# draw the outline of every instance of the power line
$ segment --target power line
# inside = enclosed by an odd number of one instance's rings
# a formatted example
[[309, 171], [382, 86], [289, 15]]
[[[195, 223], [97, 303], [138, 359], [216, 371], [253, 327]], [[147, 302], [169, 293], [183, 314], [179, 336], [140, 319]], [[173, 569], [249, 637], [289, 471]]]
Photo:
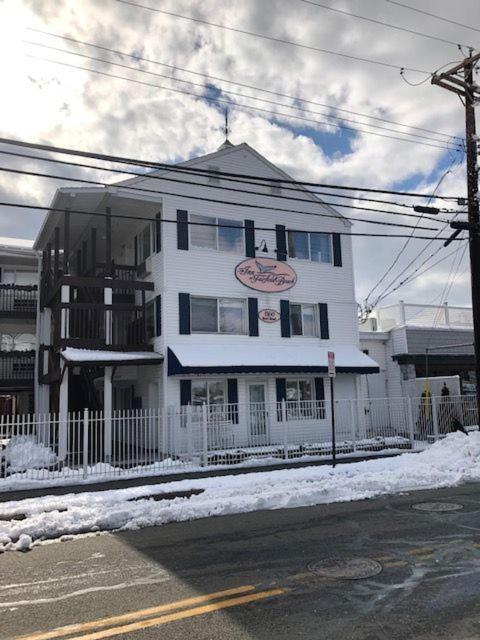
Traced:
[[[398, 252], [390, 265], [368, 294], [365, 300], [365, 304], [367, 307], [368, 299], [372, 294], [385, 279], [398, 262], [401, 256], [405, 251], [410, 242], [414, 236], [415, 229], [414, 227], [409, 238], [404, 243]], [[427, 202], [430, 203], [446, 176], [452, 171], [455, 160], [454, 158], [447, 170], [442, 175], [438, 181], [433, 191], [432, 196]], [[411, 261], [407, 267], [407, 268], [426, 250], [423, 248], [413, 261]], [[406, 270], [405, 268], [390, 284], [391, 286]], [[441, 229], [443, 230], [450, 224], [448, 223]]]
[[[0, 207], [11, 207], [26, 210], [35, 210], [65, 214], [66, 210], [72, 213], [81, 215], [96, 216], [104, 218], [109, 216], [118, 219], [146, 221], [152, 223], [157, 222], [157, 218], [153, 218], [142, 216], [138, 216], [102, 213], [97, 211], [92, 211], [68, 208], [64, 209], [41, 205], [12, 202], [0, 201]], [[399, 238], [403, 238], [407, 236], [400, 234], [372, 233], [332, 231], [325, 231], [322, 233], [337, 233], [338, 235], [358, 237]], [[245, 225], [239, 224], [209, 223], [195, 222], [189, 220], [183, 224], [198, 226], [240, 229], [246, 229]], [[312, 230], [301, 229], [293, 227], [288, 227], [285, 231], [312, 233]], [[265, 227], [255, 226], [255, 231], [276, 231], [276, 227]], [[178, 220], [162, 218], [158, 220], [160, 224], [166, 223], [178, 224]], [[418, 236], [417, 239], [424, 240], [431, 240], [431, 236]], [[440, 241], [446, 241], [446, 237], [436, 238]]]
[[402, 65], [396, 65], [389, 63], [353, 55], [316, 47], [298, 42], [285, 39], [226, 25], [221, 24], [190, 16], [187, 16], [161, 9], [132, 2], [128, 0], [116, 0], [117, 2], [134, 7], [158, 13], [185, 20], [190, 21], [241, 34], [255, 37], [287, 45], [294, 46], [319, 53], [337, 56], [343, 58], [376, 65], [397, 70], [403, 68], [410, 71], [430, 75], [432, 74], [428, 71]]
[[463, 196], [450, 196], [381, 189], [377, 189], [355, 186], [346, 186], [342, 185], [281, 178], [273, 178], [208, 169], [189, 167], [182, 165], [175, 165], [106, 154], [85, 151], [73, 148], [67, 148], [15, 139], [0, 137], [0, 143], [2, 144], [34, 149], [65, 155], [70, 155], [91, 158], [99, 160], [131, 165], [141, 166], [158, 170], [190, 173], [216, 177], [223, 179], [258, 180], [266, 184], [277, 183], [281, 185], [290, 184], [300, 186], [324, 188], [395, 195], [409, 197], [425, 198], [430, 199], [434, 197], [443, 200], [459, 200]]
[[[440, 144], [434, 144], [391, 135], [383, 134], [376, 132], [363, 130], [345, 125], [309, 118], [302, 116], [277, 111], [248, 104], [241, 104], [232, 100], [200, 94], [193, 92], [181, 89], [157, 84], [108, 72], [90, 68], [31, 54], [26, 54], [27, 57], [62, 66], [112, 78], [159, 89], [166, 91], [194, 97], [205, 101], [223, 105], [227, 105], [235, 107], [241, 110], [251, 110], [275, 116], [278, 118], [288, 118], [305, 122], [317, 124], [326, 124], [357, 133], [365, 133], [385, 138], [413, 144], [417, 144], [433, 148], [448, 150], [454, 149], [461, 150], [462, 148], [456, 142], [450, 147]], [[407, 134], [402, 135], [409, 135], [413, 137], [422, 138], [419, 134]], [[280, 103], [278, 106], [282, 106], [286, 108], [294, 108]], [[432, 141], [441, 142], [443, 141], [431, 139]], [[139, 70], [128, 67], [131, 70], [137, 71]], [[154, 73], [145, 71], [144, 73]]]
[[[17, 175], [28, 175], [34, 177], [38, 177], [106, 187], [106, 188], [123, 189], [130, 192], [135, 191], [153, 193], [157, 195], [166, 195], [176, 197], [184, 197], [195, 200], [237, 207], [243, 207], [264, 210], [274, 211], [278, 213], [293, 213], [318, 217], [322, 217], [333, 218], [339, 221], [356, 221], [371, 224], [407, 228], [412, 228], [412, 225], [400, 223], [349, 217], [347, 218], [332, 214], [313, 212], [262, 205], [215, 199], [199, 196], [195, 196], [172, 192], [136, 187], [123, 186], [115, 183], [111, 184], [99, 181], [78, 178], [10, 168], [0, 166], [0, 172], [5, 172]], [[438, 227], [417, 226], [418, 229], [433, 231], [438, 231]]]
[[[28, 28], [28, 30], [33, 32], [101, 50], [120, 56], [132, 59], [138, 62], [144, 62], [168, 68], [175, 71], [179, 71], [202, 77], [210, 80], [222, 82], [289, 99], [297, 102], [301, 102], [374, 120], [394, 125], [445, 137], [452, 140], [455, 139], [461, 141], [465, 138], [451, 134], [409, 124], [402, 123], [392, 120], [355, 111], [324, 103], [303, 98], [289, 94], [267, 89], [249, 84], [216, 76], [169, 64], [116, 49], [90, 42], [44, 30], [33, 28]], [[46, 45], [29, 41], [25, 41], [36, 45], [46, 47]], [[180, 79], [168, 76], [170, 80], [180, 81]]]
[[[301, 198], [258, 192], [212, 184], [187, 181], [159, 175], [144, 174], [123, 169], [109, 168], [96, 165], [59, 160], [59, 159], [0, 150], [0, 154], [27, 159], [35, 160], [64, 165], [102, 171], [111, 173], [126, 174], [142, 178], [143, 180], [152, 179], [177, 183], [190, 186], [198, 186], [217, 190], [234, 192], [251, 195], [277, 199], [301, 202], [305, 204], [309, 202], [306, 198]], [[322, 200], [317, 204], [322, 204], [334, 207], [342, 207], [352, 209], [420, 219], [432, 220], [438, 223], [442, 219], [426, 217], [424, 214], [420, 215], [395, 211], [391, 211], [366, 207], [360, 207], [350, 203], [346, 204]], [[141, 189], [118, 183], [114, 183], [108, 186], [117, 186], [132, 190], [139, 190], [156, 193], [160, 193], [157, 190]], [[414, 205], [403, 205], [406, 207], [411, 207]], [[449, 221], [443, 221], [448, 225]], [[308, 194], [305, 190], [303, 193]]]
[[[227, 97], [235, 96], [245, 99], [252, 99], [263, 103], [295, 110], [305, 113], [309, 113], [322, 116], [328, 120], [333, 120], [335, 126], [347, 130], [374, 135], [381, 135], [376, 132], [338, 124], [340, 122], [346, 122], [369, 127], [398, 134], [445, 144], [446, 140], [439, 140], [430, 136], [393, 129], [374, 124], [361, 122], [305, 108], [298, 105], [289, 105], [276, 101], [245, 94], [236, 91], [228, 90], [228, 94], [225, 90], [221, 89], [222, 93]], [[161, 78], [174, 82], [179, 82], [203, 89], [209, 89], [204, 84], [178, 78], [146, 70], [101, 58], [48, 45], [27, 40], [25, 40], [26, 43], [51, 50], [118, 67], [139, 73]], [[242, 106], [232, 100], [231, 104]], [[168, 90], [165, 86], [161, 88]], [[318, 122], [323, 123], [320, 119]]]
[[[329, 11], [356, 18], [365, 21], [414, 35], [456, 46], [463, 43], [456, 42], [443, 38], [422, 32], [396, 25], [372, 18], [353, 13], [316, 2], [312, 0], [298, 0], [306, 4], [312, 5]], [[470, 45], [463, 44], [464, 47], [469, 47]]]
[[439, 15], [428, 12], [394, 0], [384, 0], [390, 3], [421, 14], [452, 24], [478, 32], [480, 32], [480, 28], [478, 28], [455, 21]]

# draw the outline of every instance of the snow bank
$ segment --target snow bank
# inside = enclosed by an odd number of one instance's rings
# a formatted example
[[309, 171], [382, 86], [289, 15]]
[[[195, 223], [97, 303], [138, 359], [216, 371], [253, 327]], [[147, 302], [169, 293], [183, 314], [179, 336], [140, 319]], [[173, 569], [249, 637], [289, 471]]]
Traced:
[[30, 469], [47, 468], [55, 463], [57, 458], [54, 452], [48, 447], [43, 444], [36, 441], [33, 436], [24, 435], [26, 436], [16, 436], [10, 439], [5, 448], [3, 454], [10, 472], [20, 472]]
[[[447, 487], [470, 481], [480, 481], [480, 432], [475, 432], [467, 436], [460, 432], [450, 435], [419, 454], [404, 454], [398, 457], [359, 462], [337, 467], [314, 467], [190, 480], [134, 488], [11, 501], [0, 505], [0, 550], [14, 549], [24, 545], [26, 541], [20, 542], [22, 535], [30, 536], [34, 545], [44, 539], [102, 530], [123, 530], [208, 517], [267, 509], [288, 508], [371, 498], [376, 496], [420, 489]], [[166, 493], [184, 491], [197, 488], [204, 489], [203, 493], [191, 497], [155, 502], [150, 496]], [[14, 519], [20, 515], [26, 518]]]

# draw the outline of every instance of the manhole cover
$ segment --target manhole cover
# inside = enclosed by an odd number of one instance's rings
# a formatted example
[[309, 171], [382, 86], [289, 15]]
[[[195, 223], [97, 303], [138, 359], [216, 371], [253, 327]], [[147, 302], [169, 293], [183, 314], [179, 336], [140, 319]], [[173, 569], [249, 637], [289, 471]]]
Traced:
[[456, 511], [462, 509], [463, 505], [457, 503], [439, 502], [423, 502], [412, 505], [413, 509], [421, 511], [434, 512], [447, 512]]
[[338, 579], [345, 579], [349, 580], [364, 579], [372, 577], [378, 574], [382, 571], [382, 565], [377, 561], [367, 558], [326, 558], [309, 564], [308, 569], [314, 573], [323, 577]]

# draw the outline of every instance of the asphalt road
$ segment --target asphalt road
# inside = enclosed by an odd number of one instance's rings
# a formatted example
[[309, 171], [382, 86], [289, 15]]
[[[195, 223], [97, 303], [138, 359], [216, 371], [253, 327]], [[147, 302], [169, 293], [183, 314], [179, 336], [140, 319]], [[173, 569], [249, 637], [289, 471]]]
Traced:
[[[480, 484], [473, 484], [451, 489], [419, 492], [367, 501], [214, 518], [128, 532], [95, 536], [41, 546], [27, 553], [11, 552], [0, 556], [0, 639], [10, 639], [25, 636], [31, 640], [67, 639], [98, 640], [105, 638], [154, 640], [186, 639], [326, 639], [357, 640], [436, 639], [472, 640], [480, 638]], [[340, 557], [375, 560], [381, 572], [369, 578], [352, 580], [322, 577], [309, 570], [309, 563]], [[463, 509], [442, 514], [412, 510], [412, 504], [432, 500], [462, 504]]]

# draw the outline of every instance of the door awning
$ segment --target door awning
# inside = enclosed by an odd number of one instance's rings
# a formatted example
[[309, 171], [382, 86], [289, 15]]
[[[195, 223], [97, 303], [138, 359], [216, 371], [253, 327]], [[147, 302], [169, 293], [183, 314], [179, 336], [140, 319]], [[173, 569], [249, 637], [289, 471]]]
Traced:
[[238, 343], [226, 345], [190, 344], [172, 345], [168, 350], [168, 376], [191, 374], [271, 373], [323, 373], [328, 371], [328, 352], [332, 350], [335, 354], [337, 373], [379, 373], [379, 365], [354, 345], [334, 345], [324, 346], [292, 344], [279, 346], [274, 344], [263, 345]]

